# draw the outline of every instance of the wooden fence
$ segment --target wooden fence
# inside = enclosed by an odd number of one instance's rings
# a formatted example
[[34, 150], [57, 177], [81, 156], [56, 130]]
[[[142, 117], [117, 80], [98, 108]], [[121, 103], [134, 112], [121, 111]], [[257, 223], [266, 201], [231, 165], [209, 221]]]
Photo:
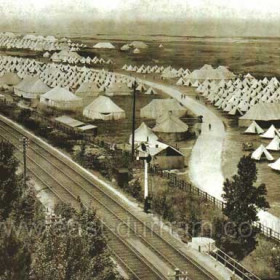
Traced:
[[[225, 203], [204, 191], [193, 185], [179, 178], [177, 174], [161, 170], [155, 167], [151, 167], [149, 172], [156, 174], [169, 180], [171, 186], [193, 194], [195, 194], [204, 199], [208, 202], [212, 203], [214, 206], [220, 209], [224, 209]], [[254, 222], [254, 226], [259, 229], [261, 233], [270, 238], [278, 242], [280, 242], [280, 233], [276, 231], [275, 231], [271, 228], [264, 225], [259, 222]]]

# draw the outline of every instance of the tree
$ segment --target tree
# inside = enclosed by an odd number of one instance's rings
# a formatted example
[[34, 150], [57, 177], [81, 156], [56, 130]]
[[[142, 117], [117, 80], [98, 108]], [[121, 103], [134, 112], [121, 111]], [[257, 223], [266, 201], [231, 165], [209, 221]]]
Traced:
[[[244, 156], [239, 160], [237, 174], [232, 177], [232, 180], [227, 179], [224, 183], [224, 191], [223, 198], [225, 201], [225, 205], [223, 212], [228, 218], [227, 222], [225, 226], [226, 234], [224, 237], [226, 246], [228, 250], [232, 248], [234, 252], [238, 254], [240, 258], [247, 252], [253, 250], [257, 244], [255, 238], [257, 231], [253, 226], [254, 222], [258, 221], [258, 209], [264, 210], [269, 208], [269, 204], [266, 200], [265, 196], [267, 192], [264, 184], [262, 184], [257, 187], [254, 185], [257, 179], [257, 170], [255, 162], [248, 156]], [[234, 246], [229, 245], [232, 242]]]
[[[1, 227], [0, 232], [0, 280], [15, 280], [20, 279], [24, 280], [30, 279], [28, 278], [31, 260], [31, 254], [29, 249], [21, 238], [17, 233], [13, 227], [9, 230], [5, 230], [5, 227]], [[7, 223], [13, 223], [13, 221], [7, 221]]]
[[19, 184], [19, 177], [15, 174], [18, 166], [18, 162], [14, 156], [14, 146], [10, 143], [5, 141], [1, 141], [0, 144], [0, 219], [6, 219], [10, 213], [13, 208], [14, 203], [18, 198], [20, 194], [18, 186]]
[[280, 248], [279, 246], [277, 247], [273, 247], [271, 253], [272, 264], [278, 275], [280, 276]]
[[86, 209], [81, 203], [81, 211], [77, 211], [67, 204], [62, 203], [55, 208], [56, 213], [62, 216], [61, 221], [50, 225], [47, 229], [46, 234], [42, 235], [37, 238], [33, 258], [31, 273], [33, 279], [56, 279], [60, 280], [83, 279], [87, 280], [92, 279], [107, 279], [112, 280], [119, 279], [107, 248], [107, 243], [103, 233], [101, 222], [97, 219], [96, 212], [91, 209]]

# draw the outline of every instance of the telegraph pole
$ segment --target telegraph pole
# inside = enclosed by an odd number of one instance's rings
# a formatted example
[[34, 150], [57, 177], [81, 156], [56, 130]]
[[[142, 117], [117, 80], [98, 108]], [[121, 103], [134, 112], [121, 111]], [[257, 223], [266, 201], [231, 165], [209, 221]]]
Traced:
[[134, 161], [134, 157], [135, 141], [135, 118], [136, 102], [136, 90], [137, 84], [135, 79], [132, 86], [133, 88], [133, 95], [132, 118], [132, 141], [131, 156], [131, 160], [132, 162]]
[[23, 145], [23, 163], [24, 167], [23, 174], [24, 185], [26, 185], [27, 175], [27, 168], [26, 159], [26, 155], [28, 144], [29, 141], [27, 137], [23, 137], [22, 139]]

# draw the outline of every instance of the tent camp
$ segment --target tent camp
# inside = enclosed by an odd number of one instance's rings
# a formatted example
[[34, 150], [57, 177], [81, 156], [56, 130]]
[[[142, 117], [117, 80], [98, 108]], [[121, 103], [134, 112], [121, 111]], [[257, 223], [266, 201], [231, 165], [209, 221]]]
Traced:
[[177, 117], [176, 117], [171, 111], [166, 113], [158, 119], [157, 118], [157, 123], [153, 130], [155, 132], [162, 138], [167, 141], [170, 140], [174, 140], [179, 141], [185, 139], [187, 135], [188, 129], [188, 125], [186, 124]]
[[39, 97], [41, 95], [51, 90], [50, 89], [38, 76], [34, 76], [36, 77], [27, 77], [22, 80], [19, 84], [14, 87], [14, 93], [18, 96], [29, 99], [35, 99]]
[[40, 103], [48, 106], [66, 110], [76, 110], [82, 107], [82, 99], [78, 97], [72, 93], [67, 89], [63, 88], [57, 86], [51, 90], [40, 96]]
[[[135, 131], [135, 143], [147, 142], [153, 142], [157, 140], [158, 138], [154, 133], [151, 128], [149, 128], [143, 121], [142, 123]], [[132, 141], [132, 135], [130, 135], [129, 142], [131, 145]]]
[[277, 151], [280, 150], [280, 138], [276, 135], [266, 147], [267, 150]]
[[263, 121], [267, 122], [278, 121], [280, 120], [280, 103], [259, 103], [254, 105], [248, 110], [246, 114], [239, 118], [239, 126], [246, 126], [254, 120], [255, 121]]
[[258, 161], [260, 160], [264, 160], [265, 159], [271, 161], [275, 159], [272, 156], [267, 150], [264, 146], [264, 145], [261, 144], [256, 150], [252, 153], [251, 158]]
[[122, 109], [112, 101], [109, 97], [103, 96], [99, 96], [99, 97], [95, 99], [92, 103], [85, 107], [83, 111], [83, 115], [91, 119], [110, 120], [115, 120], [124, 119], [125, 117], [125, 111]]
[[140, 110], [140, 117], [143, 118], [153, 119], [157, 119], [165, 113], [171, 111], [172, 111], [172, 114], [178, 117], [182, 117], [186, 112], [186, 110], [177, 100], [173, 99], [153, 99], [152, 101]]
[[271, 125], [269, 128], [264, 134], [260, 135], [262, 138], [273, 139], [276, 135], [280, 137], [280, 133], [277, 130], [274, 125]]
[[96, 44], [92, 47], [94, 48], [101, 49], [115, 49], [115, 47], [112, 43], [108, 42], [100, 42]]
[[250, 134], [260, 134], [264, 133], [264, 131], [254, 120], [246, 130], [245, 133]]

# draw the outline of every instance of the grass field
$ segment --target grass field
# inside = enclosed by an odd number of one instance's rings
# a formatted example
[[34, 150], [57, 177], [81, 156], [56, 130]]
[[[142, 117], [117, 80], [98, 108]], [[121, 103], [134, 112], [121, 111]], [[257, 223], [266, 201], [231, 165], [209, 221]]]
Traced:
[[[205, 64], [210, 64], [216, 67], [220, 65], [228, 66], [228, 68], [238, 74], [243, 74], [249, 72], [257, 77], [261, 77], [265, 76], [270, 77], [275, 76], [280, 77], [279, 59], [280, 57], [280, 41], [275, 39], [251, 40], [211, 40], [199, 39], [193, 40], [186, 38], [181, 39], [176, 41], [172, 38], [162, 37], [156, 37], [152, 40], [143, 36], [143, 40], [150, 46], [146, 49], [142, 49], [140, 54], [134, 54], [130, 51], [126, 52], [122, 52], [118, 49], [124, 44], [130, 42], [125, 40], [107, 38], [111, 42], [117, 47], [113, 50], [107, 50], [85, 49], [84, 54], [89, 54], [90, 56], [99, 55], [105, 58], [111, 58], [115, 63], [114, 69], [126, 64], [140, 65], [145, 64], [157, 64], [159, 65], [188, 68], [192, 70], [202, 67]], [[100, 40], [96, 39], [92, 39], [80, 40], [91, 46]], [[164, 48], [157, 47], [162, 43]]]

